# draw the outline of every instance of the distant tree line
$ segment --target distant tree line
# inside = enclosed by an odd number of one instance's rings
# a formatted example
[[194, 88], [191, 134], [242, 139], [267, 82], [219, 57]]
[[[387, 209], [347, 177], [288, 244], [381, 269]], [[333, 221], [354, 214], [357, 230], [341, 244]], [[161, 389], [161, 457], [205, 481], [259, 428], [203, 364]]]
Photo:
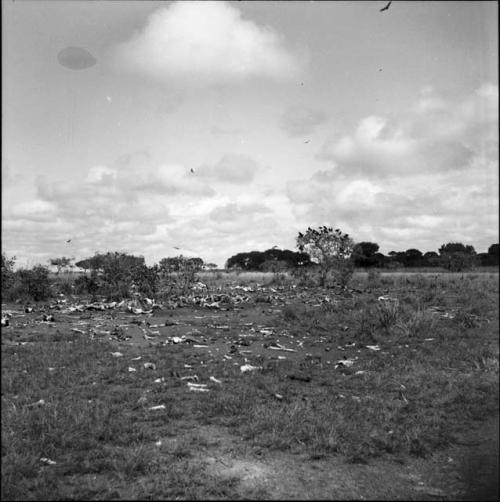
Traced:
[[228, 259], [225, 265], [225, 269], [238, 269], [248, 271], [278, 271], [301, 266], [307, 266], [312, 264], [310, 257], [307, 253], [272, 248], [262, 252], [258, 251], [244, 252], [236, 254]]
[[[439, 248], [438, 252], [431, 251], [423, 253], [419, 249], [412, 248], [405, 251], [392, 251], [385, 255], [379, 252], [379, 244], [371, 242], [359, 242], [354, 245], [351, 256], [351, 260], [354, 266], [360, 268], [386, 268], [390, 269], [401, 268], [430, 267], [441, 267], [453, 271], [459, 271], [475, 266], [499, 266], [499, 244], [492, 244], [485, 253], [476, 253], [473, 246], [455, 242], [444, 244]], [[239, 269], [249, 271], [270, 271], [283, 270], [313, 265], [311, 258], [308, 253], [277, 249], [273, 248], [265, 251], [255, 251], [239, 253], [229, 258], [226, 263], [226, 269]]]

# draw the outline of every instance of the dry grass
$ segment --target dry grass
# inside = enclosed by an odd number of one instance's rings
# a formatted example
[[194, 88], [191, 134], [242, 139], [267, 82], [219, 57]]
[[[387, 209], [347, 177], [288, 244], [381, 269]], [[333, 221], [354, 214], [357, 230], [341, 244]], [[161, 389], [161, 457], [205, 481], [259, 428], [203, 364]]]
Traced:
[[[307, 333], [307, 341], [320, 346], [327, 342], [335, 345], [358, 344], [345, 354], [359, 357], [355, 367], [342, 370], [313, 358], [289, 359], [279, 364], [264, 358], [251, 360], [264, 367], [261, 373], [241, 374], [238, 366], [218, 360], [198, 366], [196, 371], [201, 381], [208, 381], [209, 375], [220, 375], [225, 385], [213, 386], [209, 394], [189, 393], [175, 374], [194, 361], [193, 348], [176, 345], [143, 348], [142, 359], [156, 363], [155, 376], [163, 375], [165, 384], [153, 386], [151, 370], [128, 372], [132, 352], [123, 345], [124, 358], [109, 357], [115, 346], [77, 334], [48, 334], [37, 342], [5, 347], [2, 351], [2, 497], [7, 499], [132, 498], [227, 498], [240, 496], [234, 481], [216, 479], [189, 461], [205, 444], [192, 433], [201, 424], [230, 426], [242, 439], [242, 452], [248, 445], [315, 456], [341, 455], [349, 462], [369, 462], [384, 455], [395, 458], [424, 457], [454, 442], [464, 429], [472, 426], [498, 411], [498, 275], [456, 276], [382, 276], [377, 287], [367, 284], [363, 277], [354, 278], [365, 293], [334, 295], [326, 289], [318, 297], [330, 295], [333, 299], [315, 307], [306, 301], [316, 291], [288, 287], [290, 278], [283, 278], [280, 292], [295, 299], [264, 322], [298, 339]], [[214, 273], [201, 274], [201, 279], [215, 286], [273, 284], [278, 280], [270, 273]], [[176, 445], [156, 446], [156, 440], [167, 437], [177, 438]], [[455, 315], [445, 318], [428, 310], [435, 305]], [[377, 301], [379, 295], [398, 297], [397, 305]], [[166, 403], [163, 412], [148, 412], [148, 405]], [[226, 311], [225, 323], [246, 313]], [[382, 351], [369, 350], [364, 345], [380, 344]], [[42, 456], [58, 462], [54, 465], [43, 465]], [[290, 379], [290, 374], [308, 376]]]

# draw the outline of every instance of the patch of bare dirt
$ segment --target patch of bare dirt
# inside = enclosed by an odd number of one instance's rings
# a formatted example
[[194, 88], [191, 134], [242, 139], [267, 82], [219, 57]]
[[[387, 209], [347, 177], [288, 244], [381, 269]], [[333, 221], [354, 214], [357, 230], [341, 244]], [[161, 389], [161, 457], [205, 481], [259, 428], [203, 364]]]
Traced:
[[[253, 448], [226, 428], [212, 426], [198, 427], [197, 432], [203, 440], [203, 445], [192, 461], [206, 470], [207, 474], [226, 480], [236, 480], [239, 494], [244, 498], [276, 499], [297, 499], [361, 500], [365, 499], [390, 500], [479, 500], [479, 495], [488, 500], [498, 500], [498, 473], [493, 474], [495, 453], [498, 462], [498, 418], [490, 421], [468, 439], [474, 442], [473, 446], [458, 445], [425, 459], [409, 459], [402, 464], [384, 459], [373, 460], [367, 465], [347, 464], [342, 457], [331, 457], [312, 460], [309, 456]], [[469, 460], [479, 469], [471, 478]], [[489, 453], [483, 448], [486, 443], [490, 444]], [[492, 434], [496, 436], [497, 445], [495, 450]]]

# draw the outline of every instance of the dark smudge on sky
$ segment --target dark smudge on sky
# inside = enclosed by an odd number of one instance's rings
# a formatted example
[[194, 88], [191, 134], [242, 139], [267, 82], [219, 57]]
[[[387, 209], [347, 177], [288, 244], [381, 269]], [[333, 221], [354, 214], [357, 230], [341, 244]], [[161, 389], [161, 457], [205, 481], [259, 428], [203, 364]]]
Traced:
[[89, 52], [85, 49], [80, 47], [66, 47], [59, 52], [57, 56], [58, 62], [63, 66], [69, 69], [74, 70], [81, 70], [89, 68], [93, 66], [97, 63], [97, 59]]

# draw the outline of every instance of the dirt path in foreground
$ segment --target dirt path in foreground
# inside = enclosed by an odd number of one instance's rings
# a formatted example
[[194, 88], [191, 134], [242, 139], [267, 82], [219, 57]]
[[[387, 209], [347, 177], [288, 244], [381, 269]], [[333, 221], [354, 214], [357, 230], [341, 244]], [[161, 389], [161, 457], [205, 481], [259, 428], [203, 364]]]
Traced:
[[253, 448], [225, 428], [210, 426], [197, 428], [197, 433], [206, 439], [207, 446], [200, 451], [193, 460], [209, 474], [222, 479], [237, 479], [237, 489], [242, 498], [257, 499], [300, 499], [361, 500], [365, 499], [394, 500], [498, 500], [498, 415], [484, 423], [480, 429], [469, 432], [460, 440], [461, 444], [450, 447], [425, 459], [409, 459], [403, 464], [383, 459], [371, 460], [367, 465], [347, 464], [340, 456], [313, 460], [306, 455], [296, 455], [286, 452], [270, 452], [262, 448]]

